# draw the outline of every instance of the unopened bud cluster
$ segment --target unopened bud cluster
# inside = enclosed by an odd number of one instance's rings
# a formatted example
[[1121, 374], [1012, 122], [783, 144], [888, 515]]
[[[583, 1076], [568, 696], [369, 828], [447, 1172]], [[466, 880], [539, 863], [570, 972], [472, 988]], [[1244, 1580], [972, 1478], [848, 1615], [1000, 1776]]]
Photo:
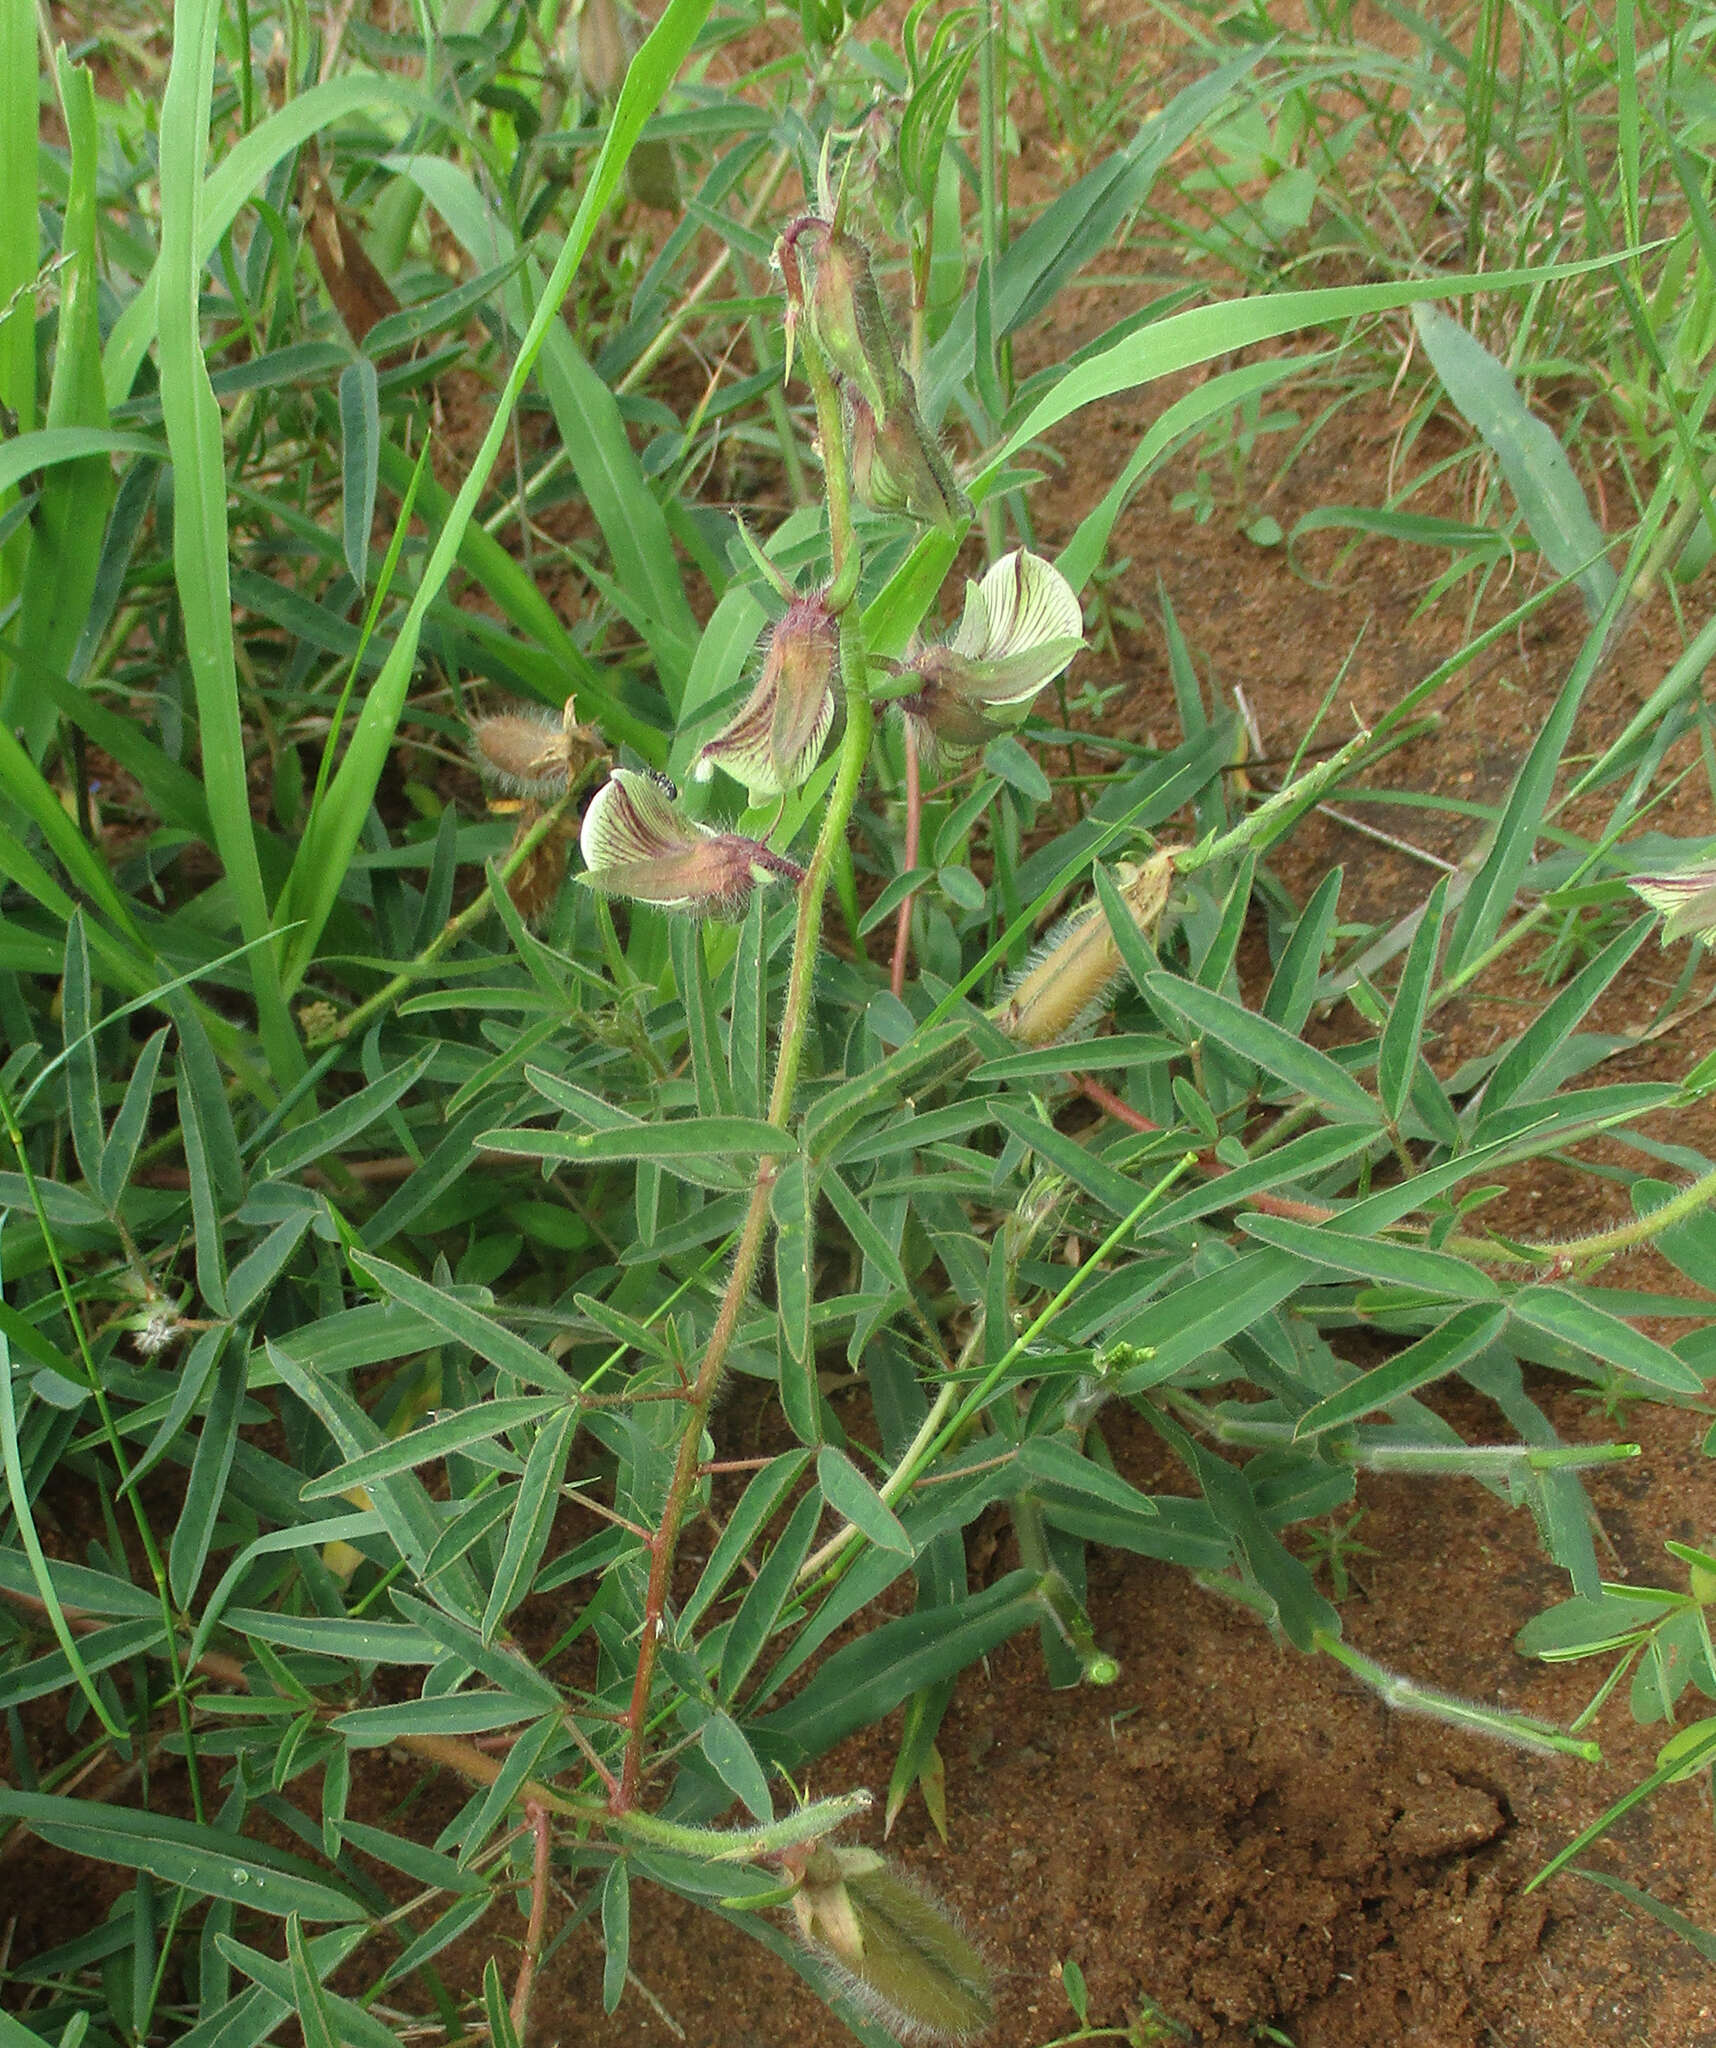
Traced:
[[921, 415], [915, 384], [890, 330], [865, 245], [839, 223], [808, 214], [793, 222], [782, 236], [776, 253], [787, 287], [790, 323], [802, 325], [839, 388], [854, 488], [862, 501], [878, 511], [905, 514], [927, 525], [952, 527], [972, 509]]

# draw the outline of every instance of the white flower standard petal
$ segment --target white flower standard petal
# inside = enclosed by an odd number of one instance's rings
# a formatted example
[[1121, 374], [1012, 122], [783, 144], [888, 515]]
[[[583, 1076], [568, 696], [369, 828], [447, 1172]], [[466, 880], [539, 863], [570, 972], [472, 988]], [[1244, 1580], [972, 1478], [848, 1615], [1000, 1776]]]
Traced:
[[991, 566], [974, 592], [981, 615], [981, 641], [974, 645], [963, 644], [974, 626], [972, 594], [968, 593], [966, 612], [953, 643], [957, 651], [977, 660], [1002, 661], [1043, 647], [1046, 643], [1069, 640], [1082, 642], [1082, 612], [1076, 593], [1055, 566], [1044, 559], [1022, 549], [1014, 550]]
[[1633, 876], [1627, 885], [1664, 919], [1659, 939], [1664, 946], [1691, 935], [1708, 945], [1716, 940], [1716, 864], [1709, 864], [1675, 873]]
[[666, 857], [694, 848], [698, 837], [711, 837], [707, 829], [679, 816], [665, 792], [647, 774], [616, 768], [587, 807], [580, 834], [580, 848], [586, 868], [594, 874], [630, 863]]

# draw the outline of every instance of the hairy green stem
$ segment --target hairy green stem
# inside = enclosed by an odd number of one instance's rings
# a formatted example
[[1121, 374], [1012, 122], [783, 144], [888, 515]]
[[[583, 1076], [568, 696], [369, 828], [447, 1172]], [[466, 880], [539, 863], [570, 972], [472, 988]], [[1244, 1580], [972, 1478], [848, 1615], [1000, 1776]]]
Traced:
[[1691, 1182], [1668, 1201], [1629, 1222], [1587, 1236], [1550, 1242], [1532, 1251], [1516, 1251], [1493, 1241], [1463, 1237], [1450, 1239], [1448, 1249], [1488, 1264], [1542, 1265], [1546, 1257], [1558, 1268], [1571, 1270], [1647, 1244], [1716, 1199], [1716, 1170]]

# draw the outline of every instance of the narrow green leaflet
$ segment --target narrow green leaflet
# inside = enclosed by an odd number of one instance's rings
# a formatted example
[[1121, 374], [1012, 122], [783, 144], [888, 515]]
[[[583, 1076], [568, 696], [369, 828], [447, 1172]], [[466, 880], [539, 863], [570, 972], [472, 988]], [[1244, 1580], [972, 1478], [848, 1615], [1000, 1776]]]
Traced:
[[1675, 1354], [1599, 1306], [1565, 1288], [1550, 1286], [1531, 1286], [1514, 1296], [1510, 1305], [1513, 1314], [1525, 1324], [1590, 1355], [1622, 1368], [1644, 1383], [1674, 1394], [1698, 1396], [1704, 1391], [1704, 1380]]
[[491, 1441], [505, 1432], [541, 1421], [565, 1406], [562, 1400], [549, 1396], [490, 1398], [471, 1408], [438, 1415], [435, 1420], [307, 1482], [299, 1496], [306, 1500], [334, 1497], [417, 1466], [438, 1461], [480, 1442]]
[[414, 1311], [453, 1340], [467, 1346], [480, 1357], [528, 1385], [554, 1389], [568, 1395], [576, 1392], [575, 1384], [552, 1359], [481, 1311], [397, 1266], [364, 1252], [352, 1253], [353, 1266], [397, 1302]]
[[1144, 992], [1155, 1007], [1179, 1014], [1197, 1030], [1212, 1037], [1245, 1060], [1326, 1108], [1332, 1116], [1345, 1121], [1382, 1121], [1380, 1106], [1337, 1062], [1272, 1021], [1215, 992], [1163, 973], [1148, 975]]
[[1349, 1235], [1330, 1225], [1309, 1225], [1273, 1215], [1249, 1213], [1238, 1220], [1247, 1235], [1333, 1269], [1385, 1285], [1402, 1286], [1458, 1300], [1496, 1300], [1501, 1288], [1478, 1268], [1453, 1255], [1382, 1239]]
[[524, 1596], [542, 1560], [551, 1533], [574, 1434], [578, 1425], [578, 1411], [564, 1409], [543, 1424], [529, 1453], [501, 1559], [494, 1577], [481, 1629], [485, 1640], [492, 1641], [500, 1624]]
[[842, 1450], [826, 1445], [817, 1453], [817, 1481], [830, 1507], [878, 1547], [911, 1556], [912, 1541], [892, 1511]]
[[1380, 1366], [1368, 1370], [1344, 1388], [1316, 1403], [1297, 1421], [1294, 1438], [1305, 1439], [1352, 1422], [1459, 1370], [1495, 1341], [1507, 1324], [1507, 1310], [1503, 1305], [1474, 1305], [1456, 1312], [1448, 1321]]
[[1448, 878], [1438, 881], [1418, 919], [1401, 977], [1394, 992], [1379, 1043], [1378, 1087], [1386, 1117], [1397, 1124], [1409, 1099], [1417, 1065], [1448, 898]]
[[964, 1603], [956, 1614], [937, 1607], [887, 1622], [834, 1653], [793, 1701], [755, 1722], [751, 1733], [765, 1755], [792, 1766], [822, 1754], [851, 1733], [877, 1722], [923, 1687], [953, 1676], [1019, 1631], [1042, 1621], [1038, 1575], [1016, 1570]]
[[220, 1829], [167, 1815], [85, 1800], [0, 1788], [0, 1817], [21, 1823], [53, 1845], [95, 1860], [143, 1870], [167, 1883], [283, 1918], [292, 1912], [317, 1922], [354, 1921], [368, 1916], [357, 1900], [298, 1859]]

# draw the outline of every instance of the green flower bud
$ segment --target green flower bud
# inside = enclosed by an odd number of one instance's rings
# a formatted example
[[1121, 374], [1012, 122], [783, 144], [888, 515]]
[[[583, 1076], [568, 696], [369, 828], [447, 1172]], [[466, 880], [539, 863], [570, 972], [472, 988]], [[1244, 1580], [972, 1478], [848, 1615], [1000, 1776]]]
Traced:
[[811, 773], [826, 741], [834, 719], [839, 652], [837, 624], [820, 593], [794, 599], [770, 634], [759, 680], [739, 714], [699, 753], [692, 773], [697, 780], [707, 780], [718, 766], [745, 785], [754, 804], [798, 788]]
[[802, 318], [829, 371], [854, 386], [879, 421], [891, 415], [911, 386], [889, 328], [866, 248], [846, 230], [816, 216], [803, 216], [789, 225], [776, 249], [793, 317]]
[[873, 1850], [822, 1845], [810, 1854], [792, 1904], [803, 1937], [859, 2000], [902, 2035], [941, 2042], [964, 2042], [989, 2029], [995, 2018], [993, 1982], [981, 1955], [941, 1903]]
[[586, 810], [579, 841], [587, 871], [582, 881], [602, 894], [625, 897], [661, 908], [724, 916], [742, 916], [756, 883], [774, 880], [803, 881], [804, 869], [759, 842], [735, 833], [717, 831], [685, 818], [675, 809], [670, 786], [638, 771], [615, 769]]
[[880, 421], [858, 389], [842, 380], [842, 397], [854, 489], [861, 502], [880, 512], [906, 514], [929, 526], [951, 528], [971, 514], [971, 505], [936, 442], [923, 423], [909, 379], [896, 406]]

